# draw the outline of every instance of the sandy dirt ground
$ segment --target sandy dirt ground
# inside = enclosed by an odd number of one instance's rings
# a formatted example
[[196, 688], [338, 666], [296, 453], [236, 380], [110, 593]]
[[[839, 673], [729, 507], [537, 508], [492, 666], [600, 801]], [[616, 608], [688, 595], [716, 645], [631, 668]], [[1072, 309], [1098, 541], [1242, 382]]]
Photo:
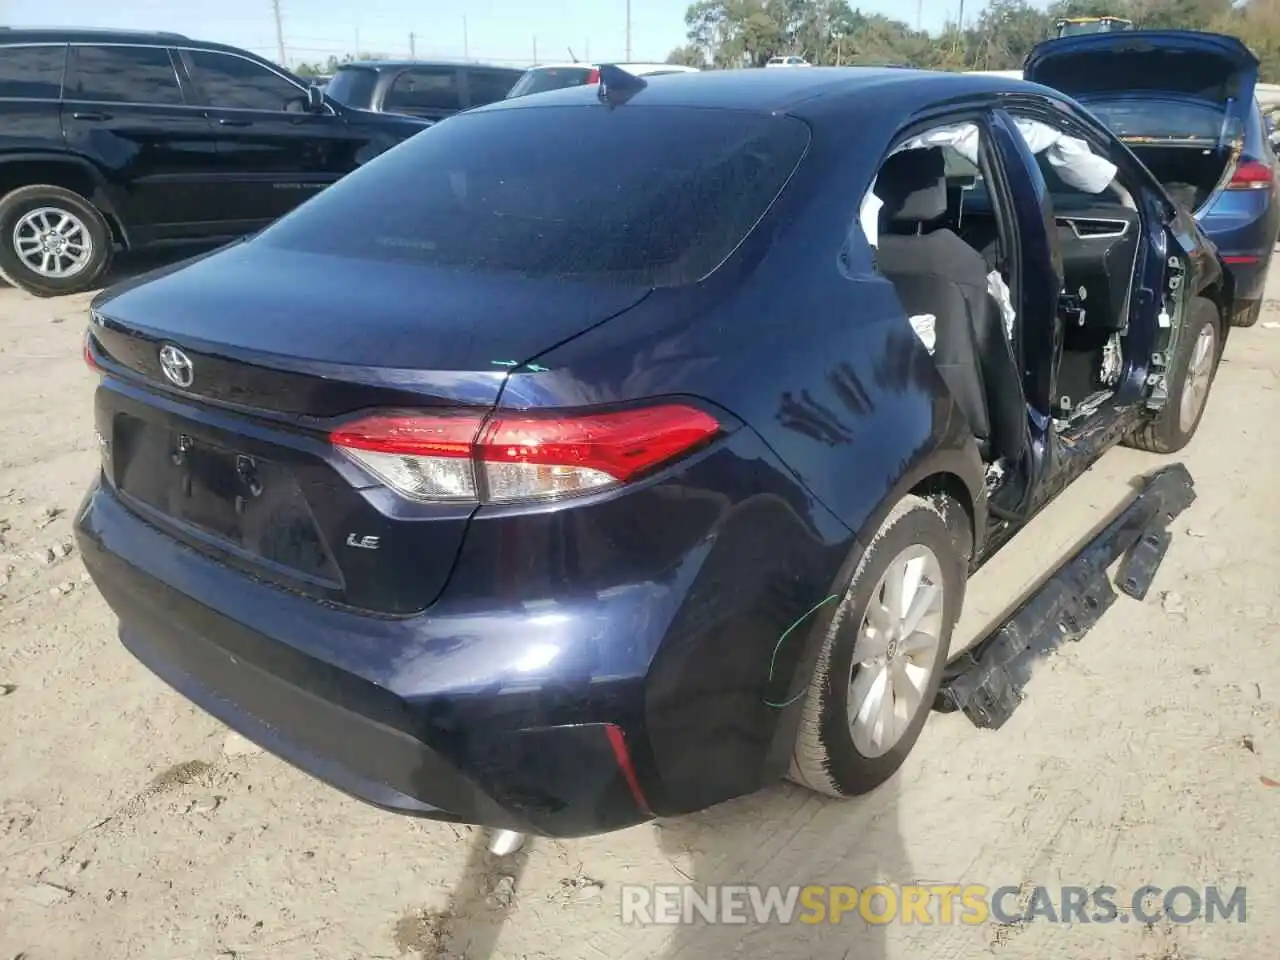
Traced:
[[[1001, 957], [1176, 960], [1270, 956], [1280, 924], [1280, 791], [1263, 780], [1280, 777], [1280, 646], [1272, 642], [1280, 615], [1280, 391], [1280, 302], [1270, 304], [1258, 327], [1233, 333], [1198, 437], [1183, 455], [1197, 482], [1199, 500], [1176, 522], [1174, 543], [1146, 602], [1121, 597], [1094, 632], [1047, 663], [1004, 730], [980, 732], [959, 715], [935, 715], [902, 773], [878, 792], [854, 802], [829, 802], [786, 784], [695, 816], [577, 842], [531, 841], [517, 856], [493, 861], [481, 831], [398, 818], [346, 798], [242, 741], [163, 686], [119, 647], [111, 614], [83, 573], [69, 521], [96, 464], [91, 422], [92, 379], [79, 358], [87, 296], [43, 302], [0, 288], [0, 960], [472, 958], [638, 958], [767, 957], [791, 960]], [[1240, 923], [891, 925], [624, 927], [620, 921], [620, 885], [679, 883], [843, 884], [951, 882], [1003, 885], [1246, 886], [1247, 921]], [[1028, 569], [1049, 563], [1056, 547], [1098, 521], [1134, 476], [1159, 466], [1162, 459], [1121, 449], [1111, 454], [973, 585], [974, 603], [995, 604]]]

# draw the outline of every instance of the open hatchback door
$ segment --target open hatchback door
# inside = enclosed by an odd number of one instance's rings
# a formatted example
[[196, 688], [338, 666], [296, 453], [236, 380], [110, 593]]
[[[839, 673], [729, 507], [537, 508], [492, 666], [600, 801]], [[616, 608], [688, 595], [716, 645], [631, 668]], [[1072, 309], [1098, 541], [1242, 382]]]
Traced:
[[1068, 94], [1090, 110], [1135, 152], [1175, 199], [1198, 212], [1225, 188], [1238, 188], [1239, 161], [1248, 115], [1252, 109], [1259, 65], [1255, 56], [1236, 38], [1216, 34], [1173, 30], [1141, 30], [1075, 36], [1047, 41], [1033, 48], [1024, 66], [1024, 78]]

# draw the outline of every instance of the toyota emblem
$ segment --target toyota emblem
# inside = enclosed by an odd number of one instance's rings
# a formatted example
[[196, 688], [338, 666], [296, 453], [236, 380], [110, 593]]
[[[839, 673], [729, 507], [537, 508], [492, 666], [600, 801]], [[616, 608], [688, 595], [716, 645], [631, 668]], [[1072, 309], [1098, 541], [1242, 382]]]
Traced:
[[159, 355], [160, 364], [165, 377], [173, 384], [184, 389], [191, 386], [194, 376], [193, 364], [189, 357], [180, 349], [172, 345], [166, 345], [161, 348]]

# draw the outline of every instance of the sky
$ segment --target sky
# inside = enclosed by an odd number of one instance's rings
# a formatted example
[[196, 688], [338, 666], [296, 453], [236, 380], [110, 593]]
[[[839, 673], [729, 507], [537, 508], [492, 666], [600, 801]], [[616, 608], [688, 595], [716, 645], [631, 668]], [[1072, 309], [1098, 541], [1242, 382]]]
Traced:
[[[366, 7], [358, 0], [280, 0], [287, 58], [294, 64], [357, 51], [408, 57], [412, 32], [418, 58], [468, 59], [527, 66], [533, 59], [535, 46], [539, 61], [569, 59], [570, 48], [577, 59], [623, 60], [626, 52], [626, 0], [381, 0]], [[270, 0], [61, 0], [0, 0], [0, 13], [11, 26], [76, 26], [177, 31], [192, 37], [231, 44], [274, 58], [277, 50]], [[632, 60], [660, 60], [685, 40], [684, 15], [690, 0], [631, 0]], [[919, 0], [922, 27], [935, 30], [956, 17], [961, 0]], [[889, 13], [910, 23], [916, 20], [917, 0], [855, 0], [849, 4], [869, 12]], [[986, 0], [964, 0], [966, 21], [979, 11]]]

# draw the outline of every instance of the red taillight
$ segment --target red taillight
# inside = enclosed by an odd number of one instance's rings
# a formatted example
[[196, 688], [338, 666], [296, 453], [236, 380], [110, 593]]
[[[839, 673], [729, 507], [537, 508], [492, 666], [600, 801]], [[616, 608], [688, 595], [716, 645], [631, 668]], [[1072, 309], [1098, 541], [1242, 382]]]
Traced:
[[550, 499], [619, 485], [691, 451], [719, 433], [720, 425], [711, 415], [686, 405], [672, 404], [627, 410], [559, 417], [526, 414], [492, 415], [389, 412], [367, 416], [331, 432], [330, 441], [402, 495], [418, 500], [507, 502]]
[[1239, 163], [1226, 189], [1233, 190], [1253, 190], [1270, 189], [1274, 181], [1274, 172], [1272, 168], [1256, 160]]
[[91, 371], [98, 372], [100, 368], [99, 367], [94, 356], [90, 334], [86, 334], [83, 343], [83, 357], [84, 361]]
[[600, 72], [598, 68], [592, 68], [589, 73], [586, 82], [587, 85], [598, 83], [600, 78]]

